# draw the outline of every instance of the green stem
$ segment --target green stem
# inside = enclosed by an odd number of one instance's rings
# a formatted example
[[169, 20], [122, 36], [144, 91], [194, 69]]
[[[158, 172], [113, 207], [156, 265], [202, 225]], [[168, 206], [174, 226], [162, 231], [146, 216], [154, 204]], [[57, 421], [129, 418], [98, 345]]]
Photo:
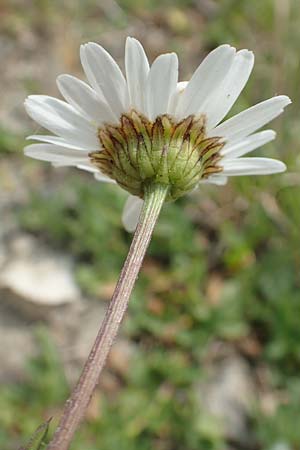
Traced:
[[128, 305], [129, 299], [141, 266], [152, 235], [153, 230], [157, 220], [168, 190], [167, 186], [156, 184], [157, 185], [145, 187], [144, 205], [140, 215], [138, 224], [126, 259], [113, 295], [100, 328], [94, 344], [85, 365], [80, 378], [70, 397], [67, 401], [59, 424], [55, 432], [52, 440], [46, 450], [65, 450], [69, 449], [73, 436], [84, 416], [89, 403], [95, 389], [98, 383], [100, 374], [103, 368], [110, 350], [116, 337]]

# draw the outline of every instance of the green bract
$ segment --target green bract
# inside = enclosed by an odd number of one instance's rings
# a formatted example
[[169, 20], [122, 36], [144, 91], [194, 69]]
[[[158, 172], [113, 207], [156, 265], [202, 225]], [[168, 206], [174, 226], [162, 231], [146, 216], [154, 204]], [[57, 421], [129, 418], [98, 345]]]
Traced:
[[128, 114], [122, 114], [119, 126], [106, 125], [100, 128], [98, 134], [102, 149], [90, 154], [91, 161], [105, 174], [112, 178], [122, 187], [134, 195], [143, 198], [145, 185], [158, 183], [169, 187], [167, 200], [174, 200], [195, 188], [201, 179], [205, 178], [214, 173], [222, 171], [222, 167], [217, 165], [221, 157], [219, 153], [225, 142], [218, 137], [206, 138], [206, 120], [204, 115], [197, 117], [191, 115], [177, 123], [170, 115], [161, 115], [153, 122], [133, 110]]

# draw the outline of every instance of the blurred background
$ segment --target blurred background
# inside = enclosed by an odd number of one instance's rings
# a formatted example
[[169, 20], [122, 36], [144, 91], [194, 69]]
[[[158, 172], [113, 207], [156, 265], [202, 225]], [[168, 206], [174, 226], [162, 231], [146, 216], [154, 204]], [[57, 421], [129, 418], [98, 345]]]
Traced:
[[276, 141], [260, 150], [256, 154], [280, 158], [287, 163], [288, 172], [284, 175], [231, 179], [225, 188], [204, 186], [198, 191], [164, 208], [132, 299], [122, 330], [88, 411], [87, 418], [71, 447], [75, 450], [300, 450], [300, 269], [299, 236], [300, 212], [300, 122], [299, 99], [300, 71], [300, 0], [68, 0], [0, 0], [0, 157], [0, 312], [0, 449], [15, 450], [25, 444], [38, 426], [54, 415], [52, 430], [65, 400], [80, 372], [106, 308], [131, 239], [121, 226], [121, 213], [126, 195], [118, 188], [97, 183], [90, 175], [75, 169], [55, 169], [49, 164], [26, 159], [22, 152], [25, 136], [39, 130], [25, 114], [22, 103], [27, 94], [59, 95], [54, 81], [58, 74], [66, 72], [84, 78], [79, 62], [79, 44], [92, 40], [104, 45], [123, 67], [125, 37], [129, 34], [141, 40], [151, 61], [161, 52], [174, 51], [179, 54], [182, 81], [188, 78], [208, 51], [222, 43], [255, 50], [256, 64], [251, 79], [231, 114], [277, 94], [288, 94], [295, 103], [271, 125], [279, 133]]

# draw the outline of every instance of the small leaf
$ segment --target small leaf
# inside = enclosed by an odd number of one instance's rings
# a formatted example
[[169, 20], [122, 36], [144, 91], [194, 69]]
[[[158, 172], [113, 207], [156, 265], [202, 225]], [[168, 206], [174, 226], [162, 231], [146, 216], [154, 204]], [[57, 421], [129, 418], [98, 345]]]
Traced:
[[51, 423], [52, 417], [38, 427], [27, 444], [26, 445], [19, 448], [19, 450], [42, 450], [46, 444], [45, 440], [47, 437], [49, 429], [50, 421]]

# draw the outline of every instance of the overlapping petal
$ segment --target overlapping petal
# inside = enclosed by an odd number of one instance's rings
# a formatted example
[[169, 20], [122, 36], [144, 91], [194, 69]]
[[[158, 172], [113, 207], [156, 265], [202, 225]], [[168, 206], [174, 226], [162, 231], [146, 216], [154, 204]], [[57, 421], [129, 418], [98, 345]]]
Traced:
[[128, 110], [129, 104], [127, 84], [125, 79], [118, 65], [108, 52], [99, 45], [93, 42], [81, 46], [81, 57], [83, 66], [90, 82], [96, 91], [98, 91], [105, 99], [110, 106], [114, 114], [118, 117]]
[[208, 103], [205, 107], [205, 113], [207, 116], [207, 128], [210, 129], [217, 125], [226, 115], [232, 107], [246, 84], [253, 68], [254, 62], [254, 53], [247, 50], [242, 50], [237, 52], [230, 68], [226, 76], [218, 89], [214, 89]]
[[128, 86], [129, 100], [130, 106], [143, 114], [147, 114], [146, 99], [146, 92], [147, 80], [149, 72], [149, 63], [143, 48], [139, 41], [133, 38], [128, 37], [126, 41], [125, 57], [126, 77]]
[[97, 136], [97, 129], [84, 117], [77, 112], [72, 106], [67, 103], [55, 98], [42, 95], [30, 95], [25, 102], [25, 107], [27, 112], [31, 118], [48, 130], [72, 143], [85, 147], [96, 148], [100, 145]]
[[172, 97], [170, 99], [168, 110], [168, 112], [177, 118], [178, 118], [176, 115], [175, 111], [176, 112], [179, 101], [182, 96], [185, 89], [188, 83], [188, 81], [181, 81], [183, 82], [178, 82], [175, 90], [173, 93]]
[[105, 123], [117, 123], [118, 119], [116, 115], [114, 115], [108, 104], [88, 85], [82, 81], [68, 74], [62, 74], [57, 79], [57, 84], [60, 91], [66, 100], [71, 105], [90, 121], [91, 121], [98, 127]]
[[72, 141], [67, 140], [64, 138], [58, 136], [50, 135], [31, 135], [26, 138], [28, 140], [33, 140], [52, 144], [64, 147], [69, 149], [82, 150], [94, 150], [98, 149], [94, 147], [94, 145], [91, 146], [87, 143], [81, 143], [81, 145], [77, 142], [72, 143]]
[[275, 139], [276, 133], [272, 130], [264, 130], [266, 131], [259, 132], [242, 139], [232, 144], [229, 142], [221, 151], [221, 155], [222, 153], [224, 159], [230, 158], [231, 159], [240, 157], [258, 148]]
[[235, 49], [228, 45], [223, 45], [208, 54], [193, 75], [184, 92], [177, 107], [176, 114], [180, 119], [192, 114], [196, 114], [205, 112], [206, 107], [209, 103], [210, 96], [218, 89], [230, 70], [235, 54]]
[[230, 141], [236, 141], [254, 132], [259, 129], [282, 113], [285, 107], [291, 103], [291, 101], [288, 96], [280, 95], [282, 96], [277, 96], [262, 102], [234, 116], [212, 130], [211, 130], [209, 134], [215, 136], [221, 136]]
[[286, 170], [285, 164], [281, 161], [269, 158], [260, 158], [252, 157], [250, 158], [244, 158], [231, 160], [224, 162], [223, 171], [222, 173], [227, 176], [255, 175], [267, 175], [282, 172]]
[[151, 120], [155, 119], [158, 115], [163, 114], [168, 112], [170, 102], [173, 95], [176, 90], [178, 79], [178, 61], [176, 53], [171, 53], [162, 55], [156, 58], [151, 67], [148, 78], [146, 90], [147, 108], [148, 116]]
[[51, 144], [39, 143], [41, 144], [32, 144], [25, 147], [24, 152], [26, 156], [30, 156], [32, 158], [50, 162], [63, 165], [77, 166], [79, 164], [89, 163], [88, 152], [82, 151], [80, 150], [70, 149]]

